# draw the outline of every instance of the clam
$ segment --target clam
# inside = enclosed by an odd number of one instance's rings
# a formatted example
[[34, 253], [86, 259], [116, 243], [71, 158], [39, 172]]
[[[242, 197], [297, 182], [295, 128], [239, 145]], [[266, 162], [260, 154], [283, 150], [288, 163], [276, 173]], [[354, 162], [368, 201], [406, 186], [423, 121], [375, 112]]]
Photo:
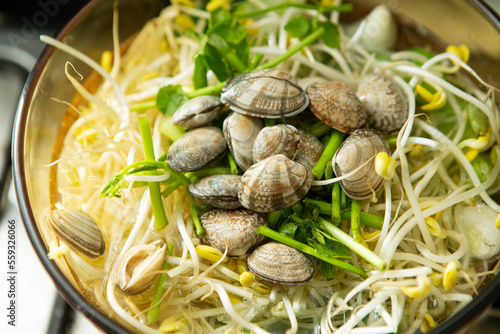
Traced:
[[395, 133], [403, 126], [408, 117], [408, 104], [401, 88], [389, 78], [383, 75], [377, 74], [371, 74], [364, 77], [359, 86], [357, 92], [357, 96], [364, 105], [368, 115], [368, 122], [374, 128], [384, 133]]
[[188, 101], [177, 110], [172, 117], [171, 122], [172, 124], [190, 128], [200, 127], [206, 125], [216, 118], [220, 113], [224, 106], [218, 97], [208, 95], [196, 97]]
[[317, 76], [307, 76], [309, 77], [305, 77], [298, 80], [298, 84], [305, 90], [312, 84], [317, 83], [323, 83], [329, 81], [326, 78]]
[[295, 158], [295, 161], [302, 164], [310, 169], [311, 169], [315, 166], [322, 154], [324, 150], [324, 145], [311, 133], [307, 131], [302, 129], [298, 129], [300, 140], [297, 154]]
[[215, 248], [224, 253], [227, 247], [228, 252], [227, 254], [231, 256], [241, 256], [247, 253], [250, 248], [256, 245], [264, 240], [265, 236], [256, 233], [256, 229], [260, 226], [268, 226], [267, 222], [259, 213], [244, 209], [227, 210], [219, 209], [204, 212], [200, 217], [200, 221], [206, 234], [201, 237], [201, 242]]
[[308, 97], [292, 76], [285, 72], [275, 69], [266, 69], [248, 72], [241, 74], [233, 78], [224, 86], [221, 101], [235, 111], [244, 114], [256, 117], [267, 118], [272, 118], [289, 117], [298, 114], [306, 108], [309, 102]]
[[176, 171], [185, 172], [196, 171], [204, 168], [219, 160], [224, 154], [227, 146], [222, 131], [218, 128], [211, 125], [191, 130], [184, 134], [176, 141], [172, 144], [168, 152], [167, 158], [167, 162], [170, 167]]
[[240, 202], [245, 208], [258, 212], [269, 212], [279, 210], [288, 207], [301, 200], [308, 192], [312, 182], [312, 174], [310, 169], [292, 160], [281, 154], [279, 154], [263, 160], [252, 166], [242, 175], [241, 180], [240, 189], [238, 195]]
[[263, 127], [262, 121], [260, 119], [233, 112], [224, 121], [223, 126], [224, 136], [231, 152], [236, 162], [243, 170], [247, 170], [253, 163], [253, 157], [252, 152], [255, 139]]
[[117, 284], [120, 290], [129, 295], [135, 295], [146, 291], [156, 279], [165, 259], [166, 245], [163, 241], [159, 240], [152, 243], [137, 245], [130, 248], [125, 254], [118, 265], [116, 273], [116, 278]]
[[282, 154], [293, 160], [297, 153], [300, 139], [298, 130], [293, 125], [279, 124], [273, 126], [265, 127], [260, 131], [253, 144], [253, 159], [254, 163], [258, 162], [264, 159], [277, 154]]
[[49, 228], [55, 233], [58, 238], [66, 243], [72, 250], [85, 256], [93, 259], [97, 258], [105, 252], [105, 242], [100, 228], [92, 217], [85, 213], [78, 211], [61, 208], [50, 211], [46, 218]]
[[383, 178], [378, 175], [375, 171], [374, 164], [374, 156], [380, 152], [386, 152], [390, 156], [390, 149], [385, 139], [378, 131], [370, 129], [359, 129], [352, 133], [342, 144], [337, 151], [332, 160], [332, 164], [335, 175], [339, 177], [355, 170], [364, 164], [365, 165], [352, 175], [340, 181], [340, 184], [348, 197], [355, 199], [365, 199], [369, 198], [380, 188], [383, 183]]
[[256, 248], [247, 258], [247, 265], [250, 271], [262, 279], [274, 283], [286, 285], [298, 285], [306, 283], [312, 276], [314, 271], [314, 267], [312, 261], [299, 251], [292, 247], [276, 242], [270, 242]]
[[240, 207], [241, 205], [238, 199], [238, 193], [241, 176], [229, 174], [225, 174], [221, 175], [214, 175], [203, 178], [188, 185], [187, 190], [191, 195], [201, 200], [205, 203], [223, 209], [234, 209]]
[[351, 133], [355, 130], [364, 127], [367, 121], [368, 116], [361, 101], [357, 98], [355, 94], [345, 83], [337, 81], [331, 81], [323, 83], [315, 83], [310, 85], [306, 91], [309, 96], [310, 100], [309, 108], [313, 113], [317, 117], [322, 121], [331, 127], [346, 133]]

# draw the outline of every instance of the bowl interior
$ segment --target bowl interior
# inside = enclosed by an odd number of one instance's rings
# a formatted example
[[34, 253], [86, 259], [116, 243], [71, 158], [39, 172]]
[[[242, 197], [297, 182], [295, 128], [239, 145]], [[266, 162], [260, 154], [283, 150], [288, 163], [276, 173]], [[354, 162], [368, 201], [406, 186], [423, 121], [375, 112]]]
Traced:
[[[61, 51], [47, 48], [39, 59], [37, 65], [31, 74], [25, 87], [16, 118], [13, 142], [13, 170], [20, 211], [32, 242], [43, 264], [53, 279], [61, 294], [75, 309], [79, 309], [108, 333], [121, 332], [126, 330], [96, 310], [78, 291], [75, 281], [66, 278], [72, 275], [63, 272], [55, 263], [47, 258], [47, 246], [51, 240], [50, 234], [46, 231], [44, 218], [50, 208], [49, 188], [50, 182], [50, 165], [53, 161], [52, 154], [60, 125], [68, 106], [56, 101], [70, 101], [75, 94], [75, 90], [65, 77], [64, 68], [68, 60], [86, 78], [92, 70], [78, 60]], [[441, 1], [430, 0], [410, 1], [363, 1], [355, 3], [386, 3], [395, 14], [409, 19], [421, 25], [423, 33], [427, 31], [435, 35], [447, 44], [466, 44], [471, 50], [470, 64], [490, 84], [500, 87], [495, 79], [500, 73], [500, 37], [498, 17], [490, 12], [481, 2], [457, 0]], [[58, 38], [98, 61], [104, 50], [112, 50], [112, 38], [111, 33], [113, 0], [97, 0], [91, 2], [59, 33]], [[136, 32], [148, 19], [154, 17], [167, 2], [158, 0], [119, 0], [120, 37], [122, 41]], [[433, 333], [448, 333], [459, 329], [488, 305], [498, 294], [500, 286], [500, 277], [496, 277], [474, 300], [449, 320], [435, 329]], [[76, 73], [70, 70], [76, 78]]]

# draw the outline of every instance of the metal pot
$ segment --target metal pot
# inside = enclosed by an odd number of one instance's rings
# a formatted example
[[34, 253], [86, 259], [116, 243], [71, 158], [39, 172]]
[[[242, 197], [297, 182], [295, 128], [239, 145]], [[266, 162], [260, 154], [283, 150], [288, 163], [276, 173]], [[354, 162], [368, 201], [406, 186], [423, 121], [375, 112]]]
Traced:
[[[80, 69], [88, 68], [60, 51], [47, 47], [40, 57], [25, 86], [16, 117], [13, 139], [13, 172], [20, 211], [31, 241], [42, 263], [52, 278], [59, 292], [73, 308], [80, 311], [107, 333], [128, 333], [126, 329], [96, 309], [79, 291], [55, 263], [47, 258], [47, 243], [43, 219], [50, 207], [48, 192], [50, 179], [47, 165], [51, 163], [54, 144], [66, 107], [51, 100], [52, 97], [68, 101], [76, 93], [64, 76], [64, 64], [68, 59]], [[366, 4], [386, 3], [395, 14], [409, 19], [419, 24], [447, 44], [467, 44], [471, 51], [470, 63], [487, 82], [496, 86], [500, 86], [496, 81], [500, 72], [500, 19], [490, 8], [480, 1], [450, 0], [446, 1], [424, 0], [417, 1], [401, 0], [363, 1], [356, 1]], [[113, 0], [94, 0], [82, 9], [56, 37], [73, 46], [95, 59], [99, 59], [103, 50], [112, 49], [112, 38], [111, 33]], [[493, 278], [473, 300], [449, 319], [432, 331], [433, 334], [458, 332], [464, 329], [482, 313], [500, 294], [500, 277]], [[150, 18], [154, 17], [166, 3], [160, 0], [120, 0], [120, 35], [123, 39], [139, 29]]]

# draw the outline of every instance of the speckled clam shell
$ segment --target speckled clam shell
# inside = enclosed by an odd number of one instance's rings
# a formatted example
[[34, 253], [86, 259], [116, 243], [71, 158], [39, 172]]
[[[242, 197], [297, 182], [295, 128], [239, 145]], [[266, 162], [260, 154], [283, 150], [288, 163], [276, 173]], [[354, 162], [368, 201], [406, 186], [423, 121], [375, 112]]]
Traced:
[[375, 172], [374, 163], [374, 156], [380, 152], [385, 152], [390, 156], [390, 149], [385, 139], [378, 131], [371, 129], [359, 129], [349, 136], [338, 149], [332, 160], [332, 164], [335, 175], [339, 177], [356, 169], [370, 159], [373, 159], [361, 168], [353, 175], [340, 181], [341, 186], [349, 198], [360, 200], [370, 198], [382, 185], [384, 180]]
[[315, 76], [307, 76], [309, 77], [302, 78], [298, 80], [298, 84], [299, 84], [305, 92], [309, 86], [316, 83], [323, 83], [329, 81], [329, 80], [323, 77]]
[[285, 72], [275, 69], [266, 69], [248, 72], [241, 74], [233, 78], [224, 86], [221, 101], [235, 111], [251, 116], [265, 118], [273, 118], [288, 117], [299, 114], [306, 108], [309, 102], [308, 96], [293, 78], [292, 76]]
[[118, 264], [115, 274], [118, 288], [127, 295], [135, 295], [146, 291], [157, 279], [158, 273], [161, 269], [165, 258], [166, 248], [166, 244], [160, 240], [147, 244], [136, 245], [128, 249], [123, 257]]
[[199, 127], [206, 125], [216, 118], [220, 113], [224, 106], [218, 97], [208, 95], [196, 97], [188, 101], [179, 108], [174, 114], [171, 119], [171, 123], [175, 125], [191, 128]]
[[266, 219], [261, 215], [252, 211], [244, 209], [227, 210], [219, 209], [204, 212], [200, 217], [200, 221], [206, 234], [201, 237], [201, 242], [215, 248], [224, 253], [227, 246], [229, 256], [241, 256], [247, 253], [249, 249], [263, 241], [266, 236], [256, 233], [256, 229], [261, 226], [268, 226]]
[[368, 115], [368, 122], [374, 128], [384, 133], [394, 133], [400, 130], [408, 118], [408, 104], [402, 89], [391, 79], [386, 76], [379, 74], [370, 74], [363, 78], [357, 90], [357, 96], [364, 105]]
[[286, 285], [298, 285], [306, 283], [312, 277], [314, 270], [314, 266], [311, 260], [298, 250], [292, 247], [276, 242], [270, 242], [256, 248], [247, 258], [247, 265], [250, 271], [262, 279], [274, 283]]
[[310, 169], [311, 169], [315, 166], [322, 154], [324, 150], [324, 146], [319, 139], [318, 139], [311, 133], [307, 131], [302, 129], [298, 129], [300, 140], [297, 154], [295, 158], [295, 161], [302, 164]]
[[255, 139], [263, 127], [263, 124], [261, 119], [233, 112], [224, 120], [223, 127], [224, 136], [231, 152], [238, 166], [244, 170], [247, 170], [253, 163], [253, 146]]
[[357, 129], [362, 128], [366, 125], [368, 116], [361, 101], [357, 98], [355, 94], [345, 83], [337, 81], [331, 81], [323, 83], [315, 83], [310, 85], [306, 91], [309, 96], [310, 100], [309, 108], [316, 117], [331, 127], [346, 133], [351, 133]]
[[253, 149], [253, 161], [255, 163], [277, 154], [282, 154], [293, 160], [297, 154], [300, 138], [298, 130], [293, 125], [280, 124], [272, 126], [265, 127], [260, 131], [254, 142]]
[[226, 150], [227, 145], [222, 132], [219, 128], [212, 126], [206, 126], [188, 131], [172, 144], [168, 152], [167, 158], [167, 162], [172, 169], [182, 172], [187, 172], [200, 170], [212, 164], [222, 158]]
[[92, 217], [85, 213], [78, 211], [61, 208], [50, 211], [46, 218], [48, 226], [55, 234], [60, 239], [69, 247], [76, 252], [93, 259], [97, 258], [105, 252], [105, 242], [100, 228]]
[[240, 202], [245, 208], [258, 212], [271, 212], [285, 208], [301, 200], [308, 192], [312, 182], [312, 173], [308, 168], [292, 160], [281, 154], [279, 154], [263, 160], [252, 166], [242, 175], [240, 189], [238, 195]]
[[240, 207], [241, 205], [238, 199], [238, 193], [241, 180], [241, 176], [230, 174], [224, 174], [220, 175], [214, 175], [203, 178], [188, 185], [187, 188], [188, 193], [205, 203], [223, 209], [234, 209]]

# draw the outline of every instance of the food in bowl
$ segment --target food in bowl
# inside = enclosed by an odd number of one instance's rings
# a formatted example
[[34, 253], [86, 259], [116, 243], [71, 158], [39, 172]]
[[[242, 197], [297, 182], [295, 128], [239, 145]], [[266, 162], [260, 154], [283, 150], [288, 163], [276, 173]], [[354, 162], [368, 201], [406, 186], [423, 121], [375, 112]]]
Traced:
[[500, 207], [490, 196], [498, 191], [500, 133], [495, 96], [498, 89], [486, 83], [468, 66], [468, 47], [449, 45], [445, 53], [418, 47], [396, 51], [397, 25], [386, 6], [379, 6], [359, 22], [340, 24], [340, 12], [353, 10], [351, 5], [307, 4], [269, 6], [253, 1], [234, 4], [212, 0], [199, 9], [193, 1], [175, 1], [140, 31], [122, 55], [117, 30], [113, 31], [115, 50], [104, 52], [99, 64], [69, 46], [48, 37], [41, 39], [82, 60], [105, 78], [101, 85], [81, 85], [76, 78], [78, 69], [67, 63], [62, 70], [87, 103], [69, 106], [79, 116], [66, 130], [52, 167], [57, 173], [57, 186], [46, 222], [55, 235], [48, 254], [68, 267], [79, 289], [103, 312], [137, 332], [341, 332], [425, 332], [435, 327], [471, 300], [486, 279], [496, 273], [500, 241], [497, 218]]

